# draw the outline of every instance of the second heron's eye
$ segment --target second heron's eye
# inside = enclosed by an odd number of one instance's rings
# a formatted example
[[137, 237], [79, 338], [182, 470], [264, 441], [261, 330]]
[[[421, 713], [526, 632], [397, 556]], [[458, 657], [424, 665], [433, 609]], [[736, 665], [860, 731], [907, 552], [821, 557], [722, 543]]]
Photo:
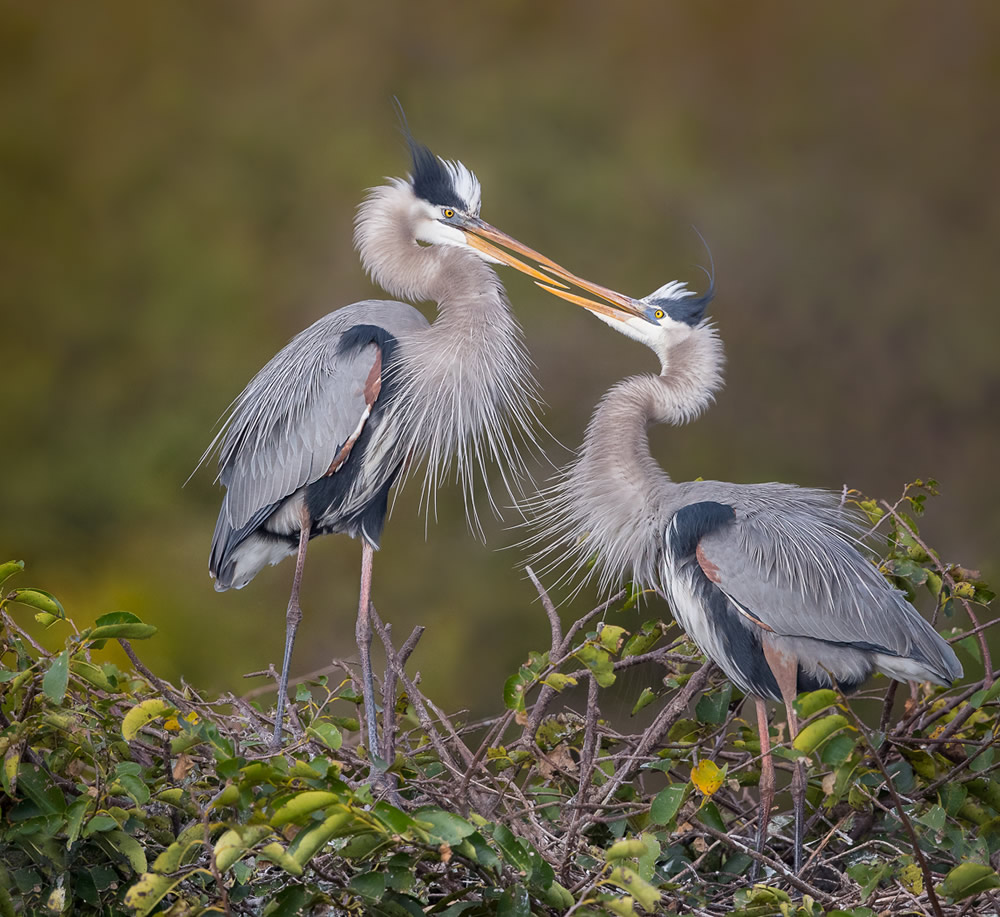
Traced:
[[455, 212], [453, 209], [448, 208], [443, 211], [444, 217], [449, 219], [455, 216]]
[[665, 314], [663, 310], [661, 309], [657, 309], [654, 314], [656, 319], [660, 319], [664, 318]]

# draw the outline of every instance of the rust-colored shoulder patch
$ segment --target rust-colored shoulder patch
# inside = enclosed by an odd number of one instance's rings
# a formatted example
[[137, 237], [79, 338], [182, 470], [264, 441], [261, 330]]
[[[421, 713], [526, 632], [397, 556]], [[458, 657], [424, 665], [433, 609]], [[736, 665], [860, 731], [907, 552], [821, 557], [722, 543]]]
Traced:
[[366, 407], [355, 432], [344, 442], [324, 476], [328, 476], [337, 472], [347, 460], [367, 421], [373, 406], [380, 393], [382, 381], [381, 375], [382, 363], [382, 351], [376, 344], [375, 349], [375, 359], [366, 379], [363, 391]]
[[380, 393], [382, 381], [381, 377], [382, 363], [382, 353], [380, 348], [376, 347], [376, 353], [375, 360], [366, 380], [364, 391], [365, 401], [369, 408], [374, 404]]
[[709, 580], [715, 583], [721, 583], [721, 576], [718, 566], [708, 559], [700, 543], [696, 547], [696, 558], [699, 565]]

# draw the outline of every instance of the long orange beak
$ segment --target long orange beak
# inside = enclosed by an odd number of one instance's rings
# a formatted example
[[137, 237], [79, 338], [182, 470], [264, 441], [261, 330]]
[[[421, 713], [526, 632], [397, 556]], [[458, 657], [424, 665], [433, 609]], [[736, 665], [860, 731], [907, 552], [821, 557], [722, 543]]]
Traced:
[[[570, 302], [619, 320], [634, 316], [644, 317], [644, 313], [633, 300], [610, 289], [580, 278], [539, 252], [527, 246], [482, 220], [477, 218], [468, 220], [463, 227], [467, 243], [479, 251], [534, 278], [541, 288]], [[615, 308], [571, 292], [566, 284], [555, 278], [559, 278], [610, 303]], [[509, 252], [516, 252], [527, 260], [532, 261], [549, 273], [542, 273]]]

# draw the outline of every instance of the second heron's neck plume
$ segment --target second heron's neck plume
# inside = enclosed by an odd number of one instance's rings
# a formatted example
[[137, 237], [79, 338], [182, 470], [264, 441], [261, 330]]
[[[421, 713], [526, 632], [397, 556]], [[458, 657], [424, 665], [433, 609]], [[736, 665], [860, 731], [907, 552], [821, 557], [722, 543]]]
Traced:
[[676, 486], [650, 453], [647, 430], [650, 423], [682, 424], [694, 419], [710, 404], [722, 383], [723, 348], [715, 329], [705, 322], [657, 351], [662, 364], [662, 374], [631, 376], [611, 388], [603, 397], [591, 419], [579, 455], [537, 504], [539, 544], [550, 545], [556, 542], [569, 546], [561, 557], [553, 559], [549, 551], [545, 552], [553, 563], [569, 562], [568, 577], [572, 578], [596, 555], [592, 575], [597, 576], [602, 590], [610, 588], [621, 571], [631, 570], [634, 580], [645, 585], [655, 584], [662, 536], [660, 522], [674, 497]]

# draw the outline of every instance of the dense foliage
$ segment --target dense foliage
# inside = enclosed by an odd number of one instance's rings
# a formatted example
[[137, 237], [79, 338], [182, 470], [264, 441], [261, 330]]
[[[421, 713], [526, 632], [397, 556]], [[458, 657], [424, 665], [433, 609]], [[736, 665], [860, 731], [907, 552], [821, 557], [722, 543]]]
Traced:
[[[759, 741], [737, 693], [669, 623], [652, 619], [631, 633], [613, 621], [640, 596], [618, 595], [565, 630], [538, 583], [551, 626], [551, 647], [530, 657], [503, 685], [504, 712], [483, 722], [463, 722], [427, 698], [406, 668], [420, 636], [419, 628], [397, 649], [390, 628], [375, 618], [389, 661], [383, 682], [386, 761], [371, 762], [360, 732], [354, 672], [341, 665], [297, 688], [285, 753], [268, 755], [269, 715], [259, 704], [230, 695], [208, 702], [192, 687], [167, 685], [143, 664], [130, 642], [153, 637], [155, 629], [127, 612], [111, 612], [79, 631], [48, 592], [16, 585], [24, 575], [20, 561], [1, 566], [0, 712], [3, 796], [0, 800], [0, 914], [291, 914], [478, 915], [679, 913], [749, 915], [965, 914], [997, 909], [1000, 803], [995, 734], [1000, 691], [976, 608], [993, 598], [974, 572], [944, 562], [922, 541], [915, 521], [934, 485], [917, 482], [894, 505], [858, 500], [887, 541], [884, 572], [913, 597], [929, 599], [937, 625], [962, 652], [967, 678], [949, 690], [881, 681], [850, 701], [831, 689], [799, 697], [802, 732], [789, 748], [781, 715], [772, 727], [780, 768], [802, 758], [809, 769], [807, 863], [800, 877], [790, 874], [787, 803], [782, 803], [763, 859], [748, 847], [756, 817]], [[633, 703], [629, 729], [601, 711], [608, 690], [627, 669], [649, 675]], [[63, 648], [50, 653], [35, 639], [27, 614], [66, 637]], [[118, 639], [133, 663], [126, 671], [104, 659], [103, 647]], [[761, 860], [761, 883], [746, 880], [754, 858]]]

